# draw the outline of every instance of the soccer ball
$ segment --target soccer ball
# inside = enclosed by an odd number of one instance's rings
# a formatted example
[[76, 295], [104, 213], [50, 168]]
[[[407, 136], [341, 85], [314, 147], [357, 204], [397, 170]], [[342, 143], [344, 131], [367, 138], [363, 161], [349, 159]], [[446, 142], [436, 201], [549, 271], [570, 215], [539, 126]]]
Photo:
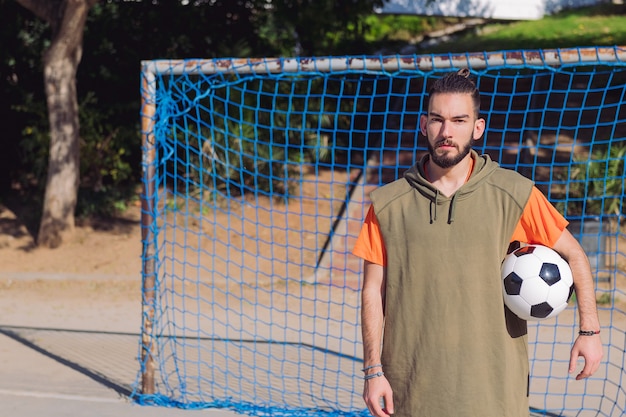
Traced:
[[520, 318], [527, 320], [538, 321], [554, 317], [565, 309], [573, 291], [573, 279], [571, 270], [567, 262], [555, 251], [550, 248], [540, 245], [528, 245], [515, 250], [504, 258], [501, 269], [504, 301], [507, 307]]

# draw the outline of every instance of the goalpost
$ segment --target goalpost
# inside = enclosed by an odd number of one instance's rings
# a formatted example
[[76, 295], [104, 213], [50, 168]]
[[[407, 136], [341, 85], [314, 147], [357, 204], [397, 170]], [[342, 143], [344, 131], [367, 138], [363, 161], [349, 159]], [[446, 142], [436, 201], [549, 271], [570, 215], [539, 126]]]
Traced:
[[142, 237], [143, 251], [142, 335], [140, 342], [140, 370], [133, 396], [138, 403], [189, 408], [222, 407], [253, 415], [311, 416], [315, 415], [368, 416], [361, 398], [362, 383], [359, 314], [361, 262], [350, 253], [368, 206], [368, 191], [397, 178], [427, 149], [416, 128], [429, 82], [449, 71], [468, 66], [476, 77], [482, 96], [482, 114], [489, 127], [476, 149], [533, 180], [570, 221], [570, 230], [581, 241], [591, 261], [600, 311], [605, 355], [599, 372], [587, 381], [574, 381], [567, 374], [569, 350], [578, 330], [575, 303], [555, 319], [529, 324], [531, 373], [530, 402], [534, 415], [615, 416], [626, 414], [626, 234], [625, 230], [626, 86], [626, 49], [618, 47], [507, 51], [440, 55], [142, 61], [141, 110], [143, 149]]

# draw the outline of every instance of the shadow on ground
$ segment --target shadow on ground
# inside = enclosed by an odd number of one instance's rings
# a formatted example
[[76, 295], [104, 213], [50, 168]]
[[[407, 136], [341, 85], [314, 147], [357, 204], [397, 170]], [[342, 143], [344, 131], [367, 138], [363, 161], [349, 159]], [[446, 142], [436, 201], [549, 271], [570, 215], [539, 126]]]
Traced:
[[139, 366], [137, 358], [138, 334], [110, 332], [89, 331], [10, 326], [0, 326], [0, 333], [69, 368], [116, 392], [121, 396], [130, 397]]

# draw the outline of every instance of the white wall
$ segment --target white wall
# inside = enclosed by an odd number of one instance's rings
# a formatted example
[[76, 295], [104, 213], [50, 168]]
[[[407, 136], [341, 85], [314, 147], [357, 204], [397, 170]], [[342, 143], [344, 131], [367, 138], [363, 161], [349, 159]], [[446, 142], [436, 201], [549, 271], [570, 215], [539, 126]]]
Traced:
[[386, 6], [376, 11], [381, 13], [402, 14], [414, 14], [432, 16], [476, 17], [509, 20], [525, 20], [540, 19], [545, 15], [554, 13], [565, 8], [572, 8], [592, 5], [606, 2], [602, 0], [391, 0], [384, 5]]

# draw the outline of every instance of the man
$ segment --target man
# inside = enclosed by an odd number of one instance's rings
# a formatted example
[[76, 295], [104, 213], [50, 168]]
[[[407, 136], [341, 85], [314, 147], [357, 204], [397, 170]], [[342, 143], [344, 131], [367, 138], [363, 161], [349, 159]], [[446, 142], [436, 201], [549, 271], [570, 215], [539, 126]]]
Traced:
[[420, 131], [427, 138], [428, 153], [400, 179], [371, 192], [372, 204], [353, 252], [365, 260], [361, 309], [365, 378], [363, 398], [373, 416], [391, 415], [417, 417], [529, 417], [528, 391], [529, 375], [526, 322], [516, 317], [504, 305], [501, 289], [500, 266], [510, 244], [515, 241], [540, 244], [553, 248], [567, 260], [572, 270], [580, 315], [580, 333], [571, 350], [569, 373], [574, 372], [578, 357], [583, 357], [586, 363], [576, 379], [587, 378], [598, 369], [602, 354], [594, 287], [588, 260], [582, 248], [566, 228], [567, 222], [550, 204], [532, 182], [513, 171], [501, 168], [486, 155], [479, 155], [471, 149], [473, 141], [480, 139], [485, 129], [485, 120], [479, 117], [480, 96], [467, 68], [436, 80], [429, 92], [428, 112], [420, 117]]

